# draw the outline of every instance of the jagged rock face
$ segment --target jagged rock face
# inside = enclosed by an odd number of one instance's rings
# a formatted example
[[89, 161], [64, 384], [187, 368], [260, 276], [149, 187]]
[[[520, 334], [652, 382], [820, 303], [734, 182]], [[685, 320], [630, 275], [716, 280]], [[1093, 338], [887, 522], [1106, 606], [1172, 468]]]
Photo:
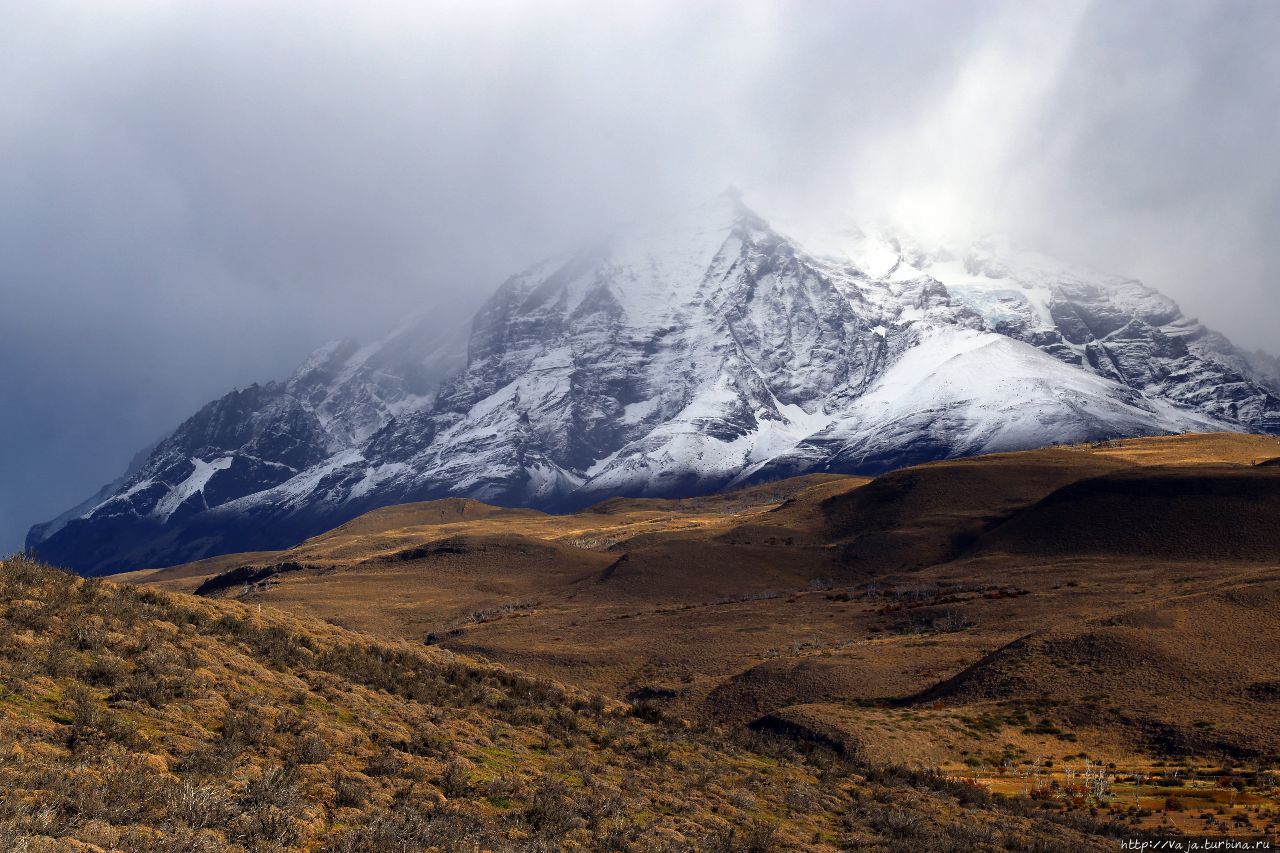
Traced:
[[592, 481], [591, 493], [621, 489], [660, 493], [695, 491], [723, 485], [753, 460], [750, 439], [820, 415], [822, 400], [836, 391], [864, 385], [882, 368], [890, 344], [873, 330], [881, 319], [855, 289], [845, 291], [756, 217], [726, 201], [718, 215], [631, 235], [510, 279], [475, 321], [468, 370], [444, 386], [436, 407], [438, 438], [414, 463], [414, 490], [429, 494], [483, 473], [475, 494], [490, 499], [555, 503]]
[[855, 231], [833, 250], [812, 253], [778, 233], [731, 195], [697, 211], [540, 264], [506, 281], [475, 317], [466, 350], [424, 323], [406, 325], [373, 347], [343, 342], [319, 350], [287, 381], [235, 392], [201, 410], [122, 478], [85, 504], [32, 531], [30, 542], [47, 558], [91, 573], [166, 564], [222, 552], [285, 546], [378, 505], [454, 495], [555, 509], [578, 506], [612, 495], [682, 495], [815, 470], [871, 473], [934, 458], [1115, 436], [1235, 429], [1280, 433], [1275, 360], [1237, 352], [1225, 338], [1184, 317], [1174, 303], [1145, 286], [986, 243], [960, 251], [921, 245], [899, 236]]
[[[1070, 268], [1055, 270], [1045, 259], [1024, 255], [1015, 274], [1027, 288], [1023, 293], [1006, 297], [1016, 304], [1021, 298], [1024, 308], [1019, 317], [994, 321], [993, 330], [1029, 343], [1072, 365], [1083, 365], [1099, 375], [1137, 390], [1152, 398], [1166, 400], [1248, 431], [1280, 433], [1280, 404], [1265, 354], [1249, 356], [1237, 350], [1225, 337], [1184, 316], [1174, 302], [1141, 283]], [[988, 283], [961, 283], [951, 285], [952, 291], [978, 299], [991, 288]], [[1036, 313], [1032, 301], [1047, 291], [1047, 315]], [[977, 262], [977, 268], [1001, 281], [1009, 268], [990, 269]]]
[[[1258, 350], [1253, 352], [1240, 354], [1239, 371], [1244, 375], [1249, 376], [1275, 393], [1280, 393], [1280, 359]], [[1229, 342], [1224, 338], [1217, 336], [1222, 341], [1221, 348], [1231, 349]]]

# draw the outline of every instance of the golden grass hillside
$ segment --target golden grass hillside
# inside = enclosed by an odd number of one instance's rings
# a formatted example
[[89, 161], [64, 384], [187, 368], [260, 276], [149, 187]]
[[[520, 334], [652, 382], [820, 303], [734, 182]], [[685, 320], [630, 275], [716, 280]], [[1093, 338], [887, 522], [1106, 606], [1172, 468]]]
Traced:
[[[124, 578], [129, 582], [276, 607], [387, 637], [434, 644], [591, 689], [617, 700], [648, 697], [676, 716], [738, 725], [784, 707], [817, 702], [841, 704], [900, 701], [929, 690], [1021, 637], [1052, 629], [1072, 632], [1137, 608], [1160, 609], [1235, 587], [1271, 582], [1280, 552], [1280, 467], [1256, 464], [1280, 456], [1280, 440], [1264, 436], [1200, 434], [1111, 442], [939, 462], [891, 472], [873, 480], [821, 474], [694, 500], [611, 500], [584, 512], [558, 516], [455, 500], [385, 507], [283, 552], [236, 555]], [[1129, 718], [1147, 721], [1163, 707], [1133, 689], [1145, 682], [1109, 658], [1088, 665], [1118, 668], [1106, 691]], [[1280, 624], [1263, 611], [1250, 630], [1219, 641], [1222, 659], [1265, 663], [1266, 655], [1249, 638]], [[1219, 662], [1193, 654], [1177, 675], [1208, 690]], [[1264, 726], [1247, 725], [1251, 743], [1230, 743], [1266, 756], [1280, 751]], [[1175, 637], [1153, 630], [1142, 635], [1153, 661]], [[1231, 710], [1249, 716], [1263, 707], [1253, 700]]]
[[81, 579], [19, 556], [0, 563], [0, 850], [224, 851], [613, 850], [1104, 850], [1113, 846], [1093, 823], [927, 774], [870, 769], [826, 749], [803, 749], [766, 736], [729, 737], [667, 720], [646, 706], [629, 706], [443, 651], [364, 635], [268, 608]]
[[[1030, 775], [1100, 761], [1123, 797], [1068, 798], [1063, 777], [1052, 797], [1060, 806], [1123, 820], [1133, 829], [1207, 832], [1202, 815], [1213, 815], [1213, 835], [1245, 835], [1275, 824], [1280, 803], [1280, 746], [1274, 671], [1280, 626], [1275, 603], [1280, 584], [1280, 467], [1280, 441], [1273, 437], [1220, 434], [1137, 439], [936, 462], [865, 479], [823, 475], [682, 501], [615, 500], [563, 517], [448, 500], [382, 509], [286, 551], [239, 555], [127, 577], [127, 582], [274, 607], [374, 634], [488, 660], [623, 701], [649, 703], [669, 717], [736, 731], [751, 727], [832, 744], [871, 763], [928, 768], [1001, 791], [1026, 789]], [[1223, 800], [1193, 815], [1162, 806], [1173, 794], [1135, 779], [1167, 777]]]

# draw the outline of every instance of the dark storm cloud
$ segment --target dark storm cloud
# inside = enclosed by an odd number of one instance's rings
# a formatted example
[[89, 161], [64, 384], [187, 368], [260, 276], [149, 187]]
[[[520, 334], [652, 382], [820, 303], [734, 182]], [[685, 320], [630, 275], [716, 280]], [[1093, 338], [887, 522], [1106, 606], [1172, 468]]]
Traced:
[[1280, 218], [1278, 12], [1275, 3], [852, 3], [796, 0], [789, 3], [53, 3], [7, 4], [0, 16], [0, 547], [15, 547], [27, 525], [56, 514], [117, 474], [132, 452], [229, 387], [281, 376], [310, 348], [338, 335], [370, 337], [409, 310], [467, 310], [509, 272], [613, 223], [704, 199], [731, 182], [793, 218], [900, 216], [940, 230], [1001, 229], [1064, 256], [1142, 276], [1248, 346], [1270, 345]]

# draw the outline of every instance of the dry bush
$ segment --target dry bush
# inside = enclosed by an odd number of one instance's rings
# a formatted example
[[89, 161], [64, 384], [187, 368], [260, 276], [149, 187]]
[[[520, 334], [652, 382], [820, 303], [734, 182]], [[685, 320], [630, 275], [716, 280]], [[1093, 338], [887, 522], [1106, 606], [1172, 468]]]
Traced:
[[384, 748], [368, 758], [364, 770], [365, 774], [372, 777], [396, 777], [403, 774], [407, 766], [406, 762], [399, 752], [390, 748]]
[[166, 810], [170, 819], [174, 824], [195, 829], [203, 829], [223, 825], [229, 818], [233, 811], [233, 804], [223, 789], [212, 785], [198, 785], [189, 781], [183, 781], [170, 790], [167, 797]]
[[359, 775], [348, 773], [339, 773], [334, 780], [334, 787], [335, 795], [334, 804], [339, 807], [360, 808], [364, 807], [368, 802], [370, 793], [370, 785], [367, 779]]
[[732, 826], [712, 832], [704, 839], [702, 848], [710, 853], [768, 853], [777, 849], [777, 825], [762, 821], [756, 820], [744, 826]]
[[464, 796], [469, 792], [471, 785], [469, 768], [461, 761], [455, 759], [448, 762], [438, 781], [438, 785], [445, 795], [451, 798]]
[[300, 764], [323, 764], [331, 757], [331, 750], [323, 738], [317, 734], [312, 734], [303, 738], [298, 742], [295, 757]]

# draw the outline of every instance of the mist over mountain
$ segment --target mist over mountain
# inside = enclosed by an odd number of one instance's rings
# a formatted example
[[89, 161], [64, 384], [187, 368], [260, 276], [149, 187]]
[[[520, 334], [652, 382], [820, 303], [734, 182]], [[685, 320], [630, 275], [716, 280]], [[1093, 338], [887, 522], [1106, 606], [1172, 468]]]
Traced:
[[1254, 360], [1147, 286], [1015, 249], [989, 238], [967, 247], [929, 245], [908, 234], [853, 226], [832, 236], [819, 254], [778, 232], [731, 190], [696, 208], [627, 229], [510, 277], [474, 316], [469, 337], [428, 313], [369, 347], [344, 339], [318, 350], [286, 381], [250, 386], [207, 404], [130, 471], [89, 500], [31, 531], [26, 544], [50, 561], [90, 574], [177, 563], [228, 552], [284, 548], [378, 506], [444, 497], [468, 497], [504, 505], [570, 510], [616, 496], [678, 497], [813, 472], [871, 474], [928, 460], [1118, 437], [1235, 430], [1280, 434], [1280, 384], [1267, 361]]
[[52, 518], [119, 474], [137, 449], [160, 440], [208, 400], [290, 371], [325, 341], [349, 336], [372, 342], [406, 316], [428, 311], [462, 327], [506, 276], [558, 251], [596, 241], [612, 227], [695, 206], [732, 182], [742, 186], [774, 227], [817, 252], [809, 234], [833, 224], [889, 216], [931, 235], [970, 244], [982, 233], [1001, 234], [1057, 257], [1149, 282], [1245, 350], [1275, 351], [1280, 177], [1277, 171], [1280, 10], [1269, 2], [1068, 2], [1047, 9], [1000, 2], [874, 4], [768, 2], [688, 4], [502, 3], [501, 15], [477, 4], [380, 4], [374, 8], [289, 3], [125, 4], [125, 9], [71, 0], [0, 9], [0, 369], [0, 467], [10, 475], [0, 492], [0, 546], [17, 549], [31, 524]]

